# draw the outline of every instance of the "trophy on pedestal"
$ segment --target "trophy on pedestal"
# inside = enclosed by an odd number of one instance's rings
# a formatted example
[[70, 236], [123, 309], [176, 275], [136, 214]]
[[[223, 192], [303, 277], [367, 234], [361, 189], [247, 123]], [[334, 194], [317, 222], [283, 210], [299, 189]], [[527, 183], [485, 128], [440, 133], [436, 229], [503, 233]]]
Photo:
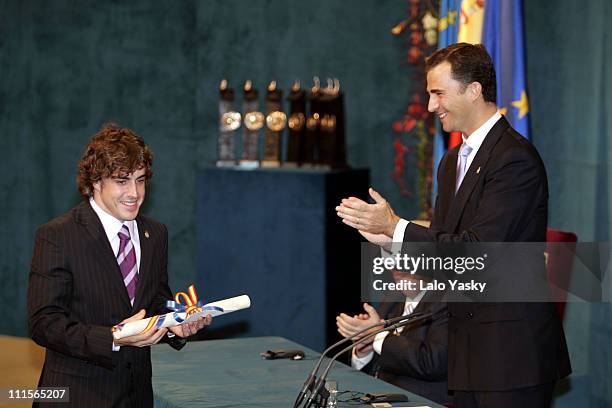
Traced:
[[243, 102], [244, 122], [243, 133], [242, 154], [240, 162], [241, 167], [259, 167], [258, 148], [258, 132], [263, 127], [265, 119], [263, 114], [259, 111], [258, 94], [257, 90], [253, 88], [252, 80], [246, 80], [243, 89]]
[[219, 91], [220, 95], [219, 104], [219, 124], [218, 147], [218, 159], [216, 163], [217, 167], [232, 166], [236, 164], [235, 149], [235, 135], [236, 131], [241, 125], [241, 114], [234, 110], [233, 101], [234, 103], [234, 90], [228, 87], [228, 81], [224, 79], [220, 82]]
[[310, 112], [306, 120], [306, 128], [303, 148], [303, 165], [310, 166], [315, 165], [318, 161], [320, 113], [320, 100], [322, 96], [320, 85], [319, 77], [313, 77], [313, 84], [308, 97], [310, 104]]
[[305, 123], [306, 121], [305, 115], [306, 107], [306, 96], [305, 91], [301, 89], [300, 81], [296, 80], [293, 84], [290, 92], [287, 98], [289, 105], [288, 134], [286, 159], [283, 165], [287, 167], [296, 167], [302, 164], [303, 160]]
[[[239, 158], [238, 166], [247, 168], [284, 166], [289, 167], [311, 167], [333, 169], [346, 168], [345, 121], [343, 95], [340, 89], [339, 79], [328, 78], [326, 87], [322, 88], [318, 77], [314, 77], [312, 88], [303, 90], [299, 80], [295, 80], [286, 99], [289, 103], [288, 114], [283, 113], [283, 95], [274, 79], [268, 84], [265, 100], [265, 116], [260, 109], [257, 92], [251, 80], [245, 81], [243, 88], [242, 115], [235, 107], [235, 97], [234, 90], [229, 88], [227, 79], [222, 80], [219, 87], [219, 126], [217, 167], [234, 166]], [[236, 152], [236, 139], [238, 130], [242, 125], [242, 146], [239, 157]], [[288, 127], [288, 135], [285, 143], [282, 135], [285, 127]], [[263, 143], [258, 136], [265, 125]], [[286, 144], [286, 157], [283, 161], [283, 144]], [[263, 145], [263, 157], [260, 157], [259, 146]]]
[[264, 157], [261, 163], [262, 167], [279, 167], [281, 159], [281, 139], [282, 131], [285, 127], [287, 120], [286, 115], [282, 110], [282, 91], [277, 88], [276, 81], [271, 81], [267, 89], [266, 102], [266, 125], [264, 145]]
[[320, 128], [319, 137], [319, 153], [318, 162], [322, 165], [332, 168], [342, 168], [346, 167], [346, 161], [344, 129], [344, 111], [343, 96], [340, 90], [339, 79], [327, 79], [327, 87], [321, 90], [322, 95], [319, 100]]

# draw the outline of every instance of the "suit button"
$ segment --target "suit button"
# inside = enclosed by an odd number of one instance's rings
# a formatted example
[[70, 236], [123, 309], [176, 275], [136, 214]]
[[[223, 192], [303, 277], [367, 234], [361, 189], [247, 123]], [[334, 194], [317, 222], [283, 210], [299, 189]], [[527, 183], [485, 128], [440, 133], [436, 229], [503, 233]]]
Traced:
[[473, 318], [473, 314], [472, 312], [468, 312], [467, 314], [466, 312], [466, 317], [469, 318]]

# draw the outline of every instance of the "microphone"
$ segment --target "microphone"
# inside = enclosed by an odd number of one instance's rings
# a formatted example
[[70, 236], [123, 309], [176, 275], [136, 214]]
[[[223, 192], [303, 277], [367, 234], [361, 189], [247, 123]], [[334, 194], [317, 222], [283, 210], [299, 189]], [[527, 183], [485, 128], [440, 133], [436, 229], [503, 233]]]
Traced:
[[[309, 398], [305, 406], [307, 408], [309, 408], [321, 392], [328, 374], [333, 364], [338, 357], [355, 346], [375, 336], [379, 333], [385, 331], [392, 331], [396, 329], [418, 321], [436, 318], [447, 313], [447, 310], [440, 310], [436, 312], [423, 314], [424, 313], [418, 313], [391, 319], [397, 321], [397, 322], [376, 331], [360, 339], [354, 343], [348, 346], [333, 356], [330, 362], [327, 366], [314, 386]], [[344, 340], [352, 338], [358, 335], [357, 334]]]
[[[294, 403], [293, 407], [296, 408], [302, 403], [307, 393], [312, 387], [316, 379], [316, 375], [321, 365], [326, 354], [333, 349], [338, 346], [352, 340], [365, 332], [377, 327], [383, 326], [387, 327], [387, 326], [406, 319], [409, 316], [401, 316], [393, 318], [387, 319], [372, 325], [360, 331], [349, 337], [342, 339], [325, 349], [317, 361], [313, 369], [312, 369]], [[412, 319], [423, 314], [421, 313], [412, 313]]]

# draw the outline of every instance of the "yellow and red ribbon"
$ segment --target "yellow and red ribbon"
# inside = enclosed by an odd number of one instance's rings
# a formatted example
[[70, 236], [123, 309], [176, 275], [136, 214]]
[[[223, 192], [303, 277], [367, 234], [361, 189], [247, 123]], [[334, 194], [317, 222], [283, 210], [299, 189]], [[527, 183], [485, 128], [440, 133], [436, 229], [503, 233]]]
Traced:
[[[182, 292], [176, 293], [174, 302], [170, 301], [167, 302], [167, 307], [171, 309], [176, 312], [185, 312], [187, 317], [197, 312], [201, 312], [203, 304], [199, 301], [193, 284], [188, 287], [188, 293]], [[181, 297], [184, 301], [184, 304], [181, 303]]]
[[[173, 317], [177, 322], [181, 322], [184, 320], [177, 314], [181, 312], [186, 312], [186, 318], [195, 313], [206, 311], [217, 311], [224, 312], [223, 308], [216, 306], [204, 306], [197, 296], [194, 285], [190, 285], [188, 289], [188, 293], [182, 292], [178, 292], [175, 296], [175, 301], [167, 301], [167, 307], [175, 312]], [[184, 304], [181, 303], [181, 298], [186, 303]]]
[[[193, 314], [205, 311], [217, 311], [224, 312], [223, 308], [216, 306], [204, 306], [198, 298], [194, 285], [189, 285], [187, 292], [177, 292], [173, 301], [169, 299], [166, 303], [167, 308], [172, 310], [174, 312], [163, 315], [152, 316], [147, 323], [147, 326], [140, 332], [141, 334], [146, 332], [155, 326], [161, 328], [166, 318], [173, 319], [178, 323], [182, 323], [186, 319]], [[116, 325], [112, 329], [113, 332], [120, 331], [125, 323]], [[185, 313], [185, 318], [181, 317], [179, 313]]]

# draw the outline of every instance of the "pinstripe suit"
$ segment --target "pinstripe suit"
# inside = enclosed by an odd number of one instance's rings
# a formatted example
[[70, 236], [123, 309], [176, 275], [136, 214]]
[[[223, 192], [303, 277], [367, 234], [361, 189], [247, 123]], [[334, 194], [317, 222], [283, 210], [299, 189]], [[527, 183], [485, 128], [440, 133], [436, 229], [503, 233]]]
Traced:
[[[83, 202], [65, 214], [40, 227], [36, 234], [28, 291], [28, 320], [30, 335], [36, 343], [47, 348], [44, 366], [38, 386], [68, 386], [70, 395], [70, 405], [62, 403], [61, 407], [117, 407], [152, 406], [150, 347], [122, 347], [120, 351], [113, 352], [110, 327], [144, 308], [148, 316], [166, 312], [165, 301], [172, 297], [167, 282], [167, 230], [165, 226], [145, 216], [137, 216], [141, 250], [141, 258], [138, 283], [133, 307], [131, 306], [118, 264], [100, 221], [88, 202]], [[183, 339], [165, 339], [176, 349], [185, 344]]]

